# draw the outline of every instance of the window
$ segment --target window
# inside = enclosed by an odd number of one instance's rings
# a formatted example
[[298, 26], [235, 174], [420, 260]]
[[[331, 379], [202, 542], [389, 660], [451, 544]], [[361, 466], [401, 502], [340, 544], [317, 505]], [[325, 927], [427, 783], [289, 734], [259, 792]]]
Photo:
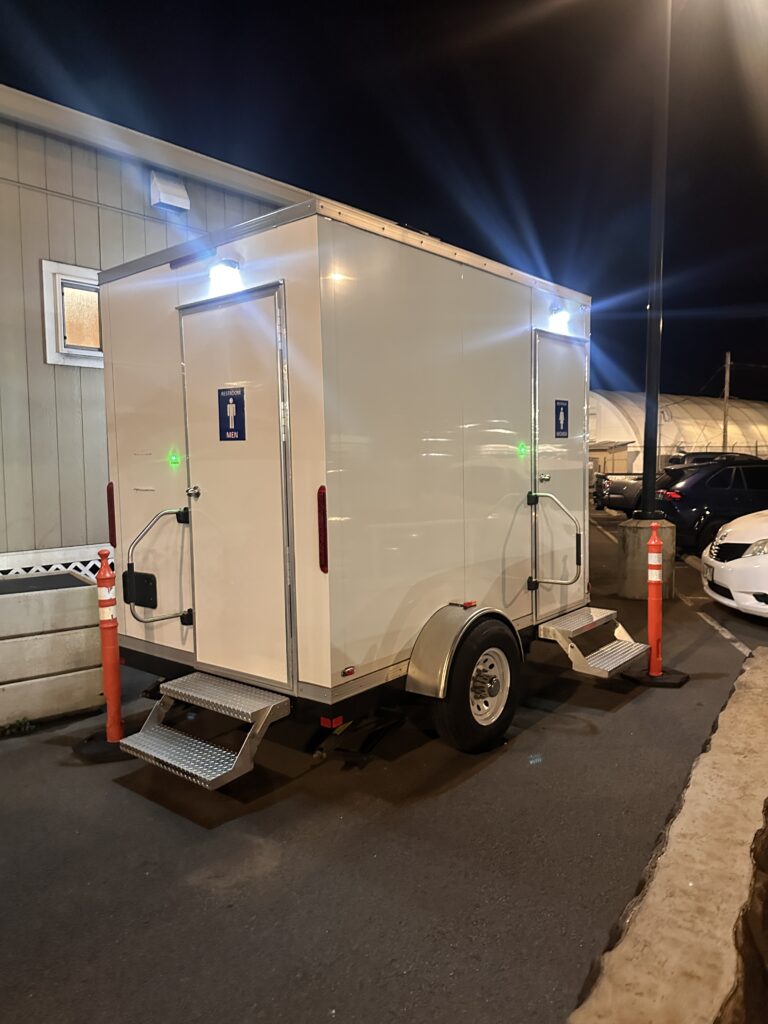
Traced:
[[727, 489], [731, 487], [733, 475], [733, 469], [723, 469], [714, 474], [709, 481], [709, 486], [713, 488], [723, 489]]
[[768, 490], [768, 466], [761, 466], [743, 466], [742, 471], [746, 484], [746, 488], [750, 490]]
[[46, 358], [47, 363], [94, 367], [103, 367], [99, 313], [99, 300], [97, 270], [42, 260], [43, 299], [45, 328]]

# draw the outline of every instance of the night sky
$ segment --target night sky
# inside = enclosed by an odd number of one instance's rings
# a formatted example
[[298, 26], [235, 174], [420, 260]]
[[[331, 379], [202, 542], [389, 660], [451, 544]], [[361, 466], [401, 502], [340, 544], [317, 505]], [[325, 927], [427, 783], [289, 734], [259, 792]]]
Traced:
[[[451, 242], [589, 293], [594, 298], [592, 386], [635, 389], [643, 386], [653, 97], [660, 57], [658, 0], [483, 0], [460, 3], [365, 4], [105, 3], [44, 4], [36, 0], [0, 0], [0, 81], [421, 229]], [[671, 392], [720, 394], [725, 349], [734, 352], [733, 393], [768, 400], [768, 3], [764, 0], [675, 0], [673, 39], [666, 267], [667, 273], [662, 389]]]

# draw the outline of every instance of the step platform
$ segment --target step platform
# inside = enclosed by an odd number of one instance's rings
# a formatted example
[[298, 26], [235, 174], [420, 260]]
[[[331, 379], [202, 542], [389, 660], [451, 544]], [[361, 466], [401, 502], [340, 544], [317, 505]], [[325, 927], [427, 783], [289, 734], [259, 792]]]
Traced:
[[[576, 672], [598, 678], [610, 678], [626, 670], [649, 651], [649, 645], [635, 641], [618, 621], [616, 611], [586, 606], [540, 624], [538, 628], [538, 638], [556, 642], [568, 656]], [[613, 623], [613, 639], [589, 654], [583, 653], [573, 639], [594, 629]]]
[[[288, 697], [246, 684], [201, 672], [196, 672], [187, 676], [162, 683], [160, 689], [162, 695], [139, 732], [121, 741], [121, 750], [210, 790], [217, 789], [251, 770], [257, 749], [270, 724], [290, 714], [290, 702]], [[211, 741], [197, 738], [162, 723], [175, 704], [179, 703], [213, 711], [249, 725], [249, 729], [239, 750], [233, 750]]]

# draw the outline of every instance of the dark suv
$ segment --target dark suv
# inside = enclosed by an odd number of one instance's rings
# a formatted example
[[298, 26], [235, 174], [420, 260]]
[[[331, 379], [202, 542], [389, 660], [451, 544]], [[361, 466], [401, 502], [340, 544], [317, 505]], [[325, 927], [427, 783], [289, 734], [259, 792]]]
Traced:
[[667, 519], [676, 524], [678, 548], [702, 552], [712, 541], [721, 526], [735, 518], [760, 510], [768, 509], [768, 462], [754, 458], [751, 462], [741, 462], [737, 465], [725, 465], [721, 462], [667, 468], [657, 479], [657, 506]]

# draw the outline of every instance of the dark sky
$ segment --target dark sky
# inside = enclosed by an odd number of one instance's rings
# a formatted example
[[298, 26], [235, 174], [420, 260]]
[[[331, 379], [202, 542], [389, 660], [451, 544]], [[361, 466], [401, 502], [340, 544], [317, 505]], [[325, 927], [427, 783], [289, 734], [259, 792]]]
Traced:
[[[639, 388], [643, 385], [652, 109], [661, 49], [656, 15], [665, 0], [521, 0], [396, 4], [164, 3], [98, 4], [76, 0], [56, 5], [33, 0], [0, 0], [0, 81], [388, 217], [593, 295], [593, 386]], [[768, 399], [768, 3], [763, 0], [675, 0], [666, 264], [667, 280], [662, 389], [682, 393], [720, 393], [724, 352], [730, 347], [736, 364], [732, 391], [742, 397]]]

